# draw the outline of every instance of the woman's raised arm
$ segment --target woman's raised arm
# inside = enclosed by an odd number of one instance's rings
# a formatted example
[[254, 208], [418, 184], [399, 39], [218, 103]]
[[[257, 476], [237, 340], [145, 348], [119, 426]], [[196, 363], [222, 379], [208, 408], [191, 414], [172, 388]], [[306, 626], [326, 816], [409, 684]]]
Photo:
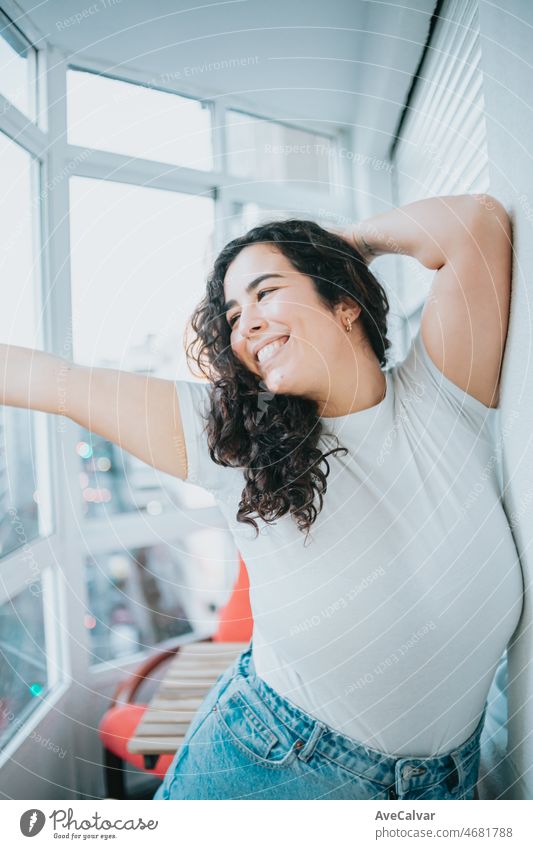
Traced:
[[489, 194], [429, 197], [386, 212], [364, 221], [345, 234], [345, 238], [359, 248], [367, 261], [386, 253], [398, 253], [412, 256], [429, 269], [435, 270], [430, 291], [421, 316], [421, 334], [427, 350], [435, 365], [455, 384], [487, 406], [494, 407], [498, 404], [500, 375], [508, 327], [511, 287], [512, 255], [512, 222], [502, 204]]
[[65, 416], [96, 434], [114, 443], [155, 468], [183, 479], [187, 477], [187, 459], [178, 399], [173, 381], [113, 369], [84, 367], [45, 352], [17, 346], [0, 344], [0, 404], [22, 407]]
[[438, 270], [451, 261], [456, 254], [479, 246], [476, 241], [480, 227], [495, 226], [498, 231], [506, 229], [508, 216], [502, 204], [495, 198], [489, 195], [464, 194], [464, 195], [431, 197], [394, 208], [358, 223], [352, 228], [343, 232], [344, 238], [350, 243], [354, 244], [368, 262], [381, 255], [394, 253], [412, 256], [429, 269]]

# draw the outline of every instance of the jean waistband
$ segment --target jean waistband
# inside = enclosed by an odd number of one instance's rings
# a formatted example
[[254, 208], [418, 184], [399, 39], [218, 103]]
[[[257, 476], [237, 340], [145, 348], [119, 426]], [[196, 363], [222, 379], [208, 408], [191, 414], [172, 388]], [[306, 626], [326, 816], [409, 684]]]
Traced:
[[299, 759], [308, 760], [315, 751], [345, 768], [387, 787], [395, 787], [398, 794], [439, 782], [456, 772], [454, 784], [462, 784], [479, 752], [479, 740], [483, 729], [487, 705], [473, 734], [457, 748], [441, 755], [430, 757], [395, 757], [371, 748], [336, 731], [296, 706], [273, 690], [255, 671], [251, 646], [236, 660], [235, 673], [244, 677], [278, 720], [299, 736], [305, 744], [298, 753]]

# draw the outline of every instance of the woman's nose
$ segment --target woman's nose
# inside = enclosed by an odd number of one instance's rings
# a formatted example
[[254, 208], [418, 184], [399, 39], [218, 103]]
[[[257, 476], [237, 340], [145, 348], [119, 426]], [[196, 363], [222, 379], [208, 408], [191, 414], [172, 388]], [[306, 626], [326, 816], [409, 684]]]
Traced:
[[254, 307], [247, 308], [249, 309], [243, 308], [239, 322], [239, 328], [241, 335], [246, 336], [254, 332], [262, 330], [266, 325], [265, 319], [256, 311]]

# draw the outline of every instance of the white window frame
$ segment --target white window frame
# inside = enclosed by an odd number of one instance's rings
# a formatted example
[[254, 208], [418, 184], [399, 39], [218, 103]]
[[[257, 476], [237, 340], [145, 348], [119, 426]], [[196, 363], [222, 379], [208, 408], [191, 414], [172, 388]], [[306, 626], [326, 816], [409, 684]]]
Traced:
[[[328, 194], [296, 190], [287, 185], [241, 185], [225, 168], [225, 110], [234, 109], [257, 115], [252, 105], [241, 98], [211, 100], [214, 162], [223, 162], [222, 170], [205, 171], [172, 167], [163, 163], [90, 149], [67, 143], [66, 78], [69, 60], [61, 51], [47, 45], [39, 47], [39, 33], [16, 25], [37, 49], [37, 65], [41, 88], [37, 96], [37, 120], [33, 123], [0, 95], [0, 129], [40, 162], [42, 187], [40, 194], [42, 245], [40, 249], [44, 330], [43, 347], [67, 359], [72, 358], [72, 340], [68, 177], [87, 177], [213, 197], [215, 204], [215, 250], [219, 250], [230, 237], [230, 216], [234, 204], [256, 203], [260, 206], [306, 213], [326, 207], [339, 220], [352, 219], [355, 213], [350, 158], [335, 157], [339, 190]], [[79, 428], [73, 422], [35, 413], [40, 419], [37, 430], [44, 473], [49, 479], [54, 527], [50, 534], [28, 543], [55, 602], [53, 609], [47, 605], [44, 610], [50, 671], [51, 694], [35, 710], [0, 753], [0, 769], [39, 722], [58, 702], [73, 682], [72, 669], [76, 669], [76, 681], [93, 688], [107, 686], [153, 651], [138, 653], [108, 664], [89, 665], [89, 633], [82, 623], [86, 609], [85, 559], [79, 539], [80, 527], [95, 556], [122, 543], [127, 549], [145, 546], [176, 536], [176, 516], [168, 512], [150, 519], [150, 530], [137, 513], [113, 515], [113, 529], [102, 519], [88, 520], [82, 516], [77, 456], [74, 447], [79, 438]], [[0, 559], [0, 598], [9, 599], [25, 588], [31, 578], [30, 561], [21, 548]], [[200, 508], [181, 515], [183, 537], [197, 526], [226, 527], [218, 508]], [[205, 100], [193, 87], [166, 84], [157, 87], [174, 94]], [[78, 59], [71, 67], [110, 76], [104, 63]], [[123, 68], [119, 78], [128, 82], [154, 85], [145, 73]], [[335, 127], [332, 133], [338, 152], [341, 146], [349, 147], [349, 130]], [[13, 21], [19, 12], [10, 0], [4, 0], [1, 7]], [[324, 135], [324, 127], [310, 124], [298, 128]], [[260, 115], [262, 119], [282, 122], [274, 116]], [[85, 749], [80, 739], [77, 751]], [[62, 568], [68, 563], [68, 575]]]
[[[52, 418], [34, 412], [32, 424], [39, 464], [38, 474], [43, 480], [53, 525], [50, 529], [49, 516], [44, 516], [45, 532], [36, 539], [23, 544], [0, 560], [0, 603], [5, 603], [40, 580], [43, 587], [43, 615], [47, 653], [48, 693], [41, 703], [36, 702], [34, 710], [10, 739], [0, 754], [0, 767], [6, 763], [29, 734], [55, 706], [68, 690], [71, 678], [71, 658], [65, 632], [76, 637], [73, 619], [73, 608], [65, 603], [65, 582], [60, 580], [57, 564], [66, 561], [64, 512], [58, 509], [58, 495], [64, 482], [64, 471], [55, 460], [58, 456], [58, 434]], [[50, 291], [50, 243], [46, 221], [49, 212], [44, 190], [49, 170], [49, 137], [38, 125], [0, 95], [0, 130], [16, 144], [33, 157], [39, 169], [39, 190], [37, 196], [40, 200], [36, 212], [38, 227], [41, 233], [41, 242], [35, 255], [39, 287], [40, 303], [35, 313], [42, 315], [44, 325], [41, 334], [41, 344], [48, 349], [52, 348], [48, 323], [51, 309], [45, 294]], [[37, 51], [38, 68], [42, 70], [43, 54]], [[43, 518], [41, 507], [39, 523], [41, 527]]]

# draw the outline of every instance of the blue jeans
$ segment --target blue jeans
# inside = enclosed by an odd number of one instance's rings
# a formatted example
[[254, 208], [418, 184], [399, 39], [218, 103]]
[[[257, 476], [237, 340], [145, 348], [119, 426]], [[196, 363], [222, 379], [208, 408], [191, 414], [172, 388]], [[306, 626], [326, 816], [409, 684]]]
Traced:
[[473, 735], [454, 751], [435, 757], [395, 757], [367, 747], [333, 730], [279, 695], [256, 675], [250, 646], [218, 680], [202, 704], [154, 799], [159, 800], [184, 799], [333, 799], [337, 800], [380, 799], [473, 799], [478, 774], [480, 752], [479, 745], [486, 709]]

